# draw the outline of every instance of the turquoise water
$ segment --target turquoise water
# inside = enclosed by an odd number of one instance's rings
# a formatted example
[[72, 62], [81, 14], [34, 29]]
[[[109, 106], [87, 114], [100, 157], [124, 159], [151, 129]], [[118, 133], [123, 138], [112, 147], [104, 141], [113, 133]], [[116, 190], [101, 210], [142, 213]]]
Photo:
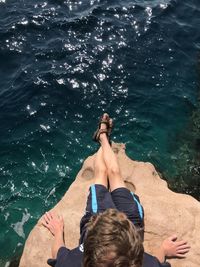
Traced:
[[[26, 238], [39, 217], [59, 200], [73, 181], [85, 158], [96, 151], [97, 146], [90, 141], [99, 116], [105, 111], [109, 112], [116, 122], [112, 140], [126, 143], [128, 155], [134, 159], [152, 162], [177, 191], [189, 193], [199, 199], [199, 163], [196, 159], [197, 146], [192, 142], [196, 139], [192, 114], [198, 110], [198, 60], [200, 44], [200, 4], [198, 0], [174, 1], [130, 1], [104, 0], [62, 1], [0, 0], [0, 125], [0, 211], [0, 266], [7, 266], [10, 260], [21, 253]], [[190, 174], [195, 170], [195, 180]]]

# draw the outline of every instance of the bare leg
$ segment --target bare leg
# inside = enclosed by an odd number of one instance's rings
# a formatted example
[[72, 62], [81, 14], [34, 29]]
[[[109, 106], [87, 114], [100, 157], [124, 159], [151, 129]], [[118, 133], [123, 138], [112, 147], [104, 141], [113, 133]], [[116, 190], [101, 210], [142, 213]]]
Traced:
[[[113, 151], [108, 141], [108, 139], [105, 133], [102, 133], [100, 136], [101, 148], [102, 148], [103, 156], [104, 161], [107, 168], [109, 183], [111, 191], [112, 191], [120, 187], [126, 187], [121, 175], [120, 170], [116, 156]], [[102, 129], [105, 129], [107, 125], [103, 124], [101, 126]], [[109, 115], [105, 114], [104, 114], [105, 118]]]
[[94, 165], [94, 174], [95, 184], [99, 184], [104, 185], [107, 189], [108, 185], [107, 174], [107, 170], [103, 157], [103, 152], [101, 146], [96, 154]]

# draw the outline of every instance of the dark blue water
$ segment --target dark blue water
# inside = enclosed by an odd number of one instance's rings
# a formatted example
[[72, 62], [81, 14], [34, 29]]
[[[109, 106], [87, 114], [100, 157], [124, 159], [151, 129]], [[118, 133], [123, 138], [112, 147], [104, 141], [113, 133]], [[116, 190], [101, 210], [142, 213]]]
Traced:
[[[196, 151], [191, 139], [193, 113], [198, 109], [198, 58], [200, 46], [200, 4], [198, 0], [174, 1], [167, 0], [135, 1], [100, 0], [62, 1], [0, 0], [0, 179], [0, 266], [7, 266], [12, 257], [20, 254], [27, 236], [39, 217], [59, 200], [72, 182], [86, 157], [95, 152], [97, 146], [91, 142], [91, 136], [96, 127], [97, 119], [104, 111], [109, 112], [115, 121], [114, 141], [127, 143], [127, 155], [137, 160], [153, 162], [167, 180], [180, 191], [192, 194], [198, 198], [193, 180], [189, 192], [178, 177], [183, 177], [185, 172], [194, 168]], [[190, 177], [183, 182], [189, 184]]]

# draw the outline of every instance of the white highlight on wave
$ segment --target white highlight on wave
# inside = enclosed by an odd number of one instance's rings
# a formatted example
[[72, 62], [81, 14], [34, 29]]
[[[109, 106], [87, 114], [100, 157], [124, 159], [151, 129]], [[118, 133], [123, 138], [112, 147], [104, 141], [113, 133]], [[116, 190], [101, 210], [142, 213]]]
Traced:
[[71, 84], [73, 89], [74, 88], [79, 88], [80, 87], [78, 82], [74, 79], [68, 79], [68, 80]]
[[45, 200], [45, 203], [49, 202], [48, 201], [48, 199], [52, 194], [53, 196], [56, 190], [56, 188], [54, 186], [53, 188], [48, 195]]
[[148, 30], [148, 26], [151, 24], [152, 14], [152, 8], [150, 7], [146, 7], [145, 12], [146, 10], [147, 15], [148, 15], [145, 28], [144, 27], [144, 31], [147, 31]]
[[63, 85], [61, 84], [65, 84], [65, 80], [62, 78], [56, 80], [58, 84]]
[[26, 25], [28, 24], [28, 19], [27, 21], [24, 17], [24, 19], [17, 24]]
[[34, 84], [38, 85], [42, 85], [40, 84], [44, 85], [48, 85], [48, 81], [46, 81], [39, 77], [37, 77], [37, 81], [34, 81]]
[[50, 128], [50, 127], [51, 126], [47, 125], [40, 124], [41, 129], [47, 132], [49, 132]]
[[168, 7], [168, 4], [166, 3], [162, 4], [160, 4], [160, 8], [165, 9]]
[[30, 117], [31, 116], [37, 113], [37, 110], [33, 110], [29, 104], [26, 106], [26, 109], [29, 113]]

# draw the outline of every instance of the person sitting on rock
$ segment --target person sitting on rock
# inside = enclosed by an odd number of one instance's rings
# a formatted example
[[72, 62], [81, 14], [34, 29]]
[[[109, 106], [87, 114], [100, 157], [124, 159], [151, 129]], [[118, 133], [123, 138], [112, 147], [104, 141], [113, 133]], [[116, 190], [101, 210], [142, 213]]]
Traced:
[[61, 267], [158, 267], [170, 267], [171, 265], [164, 260], [174, 257], [179, 258], [184, 258], [190, 247], [185, 240], [177, 241], [177, 235], [169, 237], [163, 241], [155, 256], [152, 256], [144, 252], [143, 244], [144, 228], [144, 211], [138, 196], [131, 192], [127, 189], [120, 173], [120, 170], [116, 156], [112, 149], [109, 140], [113, 123], [108, 114], [104, 113], [101, 119], [98, 128], [93, 137], [94, 140], [100, 143], [100, 147], [95, 155], [94, 168], [94, 179], [95, 183], [90, 187], [87, 201], [85, 214], [82, 218], [80, 224], [80, 239], [78, 248], [70, 250], [65, 246], [64, 239], [64, 224], [63, 219], [52, 212], [47, 212], [43, 217], [42, 223], [54, 235], [54, 239], [52, 247], [52, 258], [47, 261], [50, 266]]

